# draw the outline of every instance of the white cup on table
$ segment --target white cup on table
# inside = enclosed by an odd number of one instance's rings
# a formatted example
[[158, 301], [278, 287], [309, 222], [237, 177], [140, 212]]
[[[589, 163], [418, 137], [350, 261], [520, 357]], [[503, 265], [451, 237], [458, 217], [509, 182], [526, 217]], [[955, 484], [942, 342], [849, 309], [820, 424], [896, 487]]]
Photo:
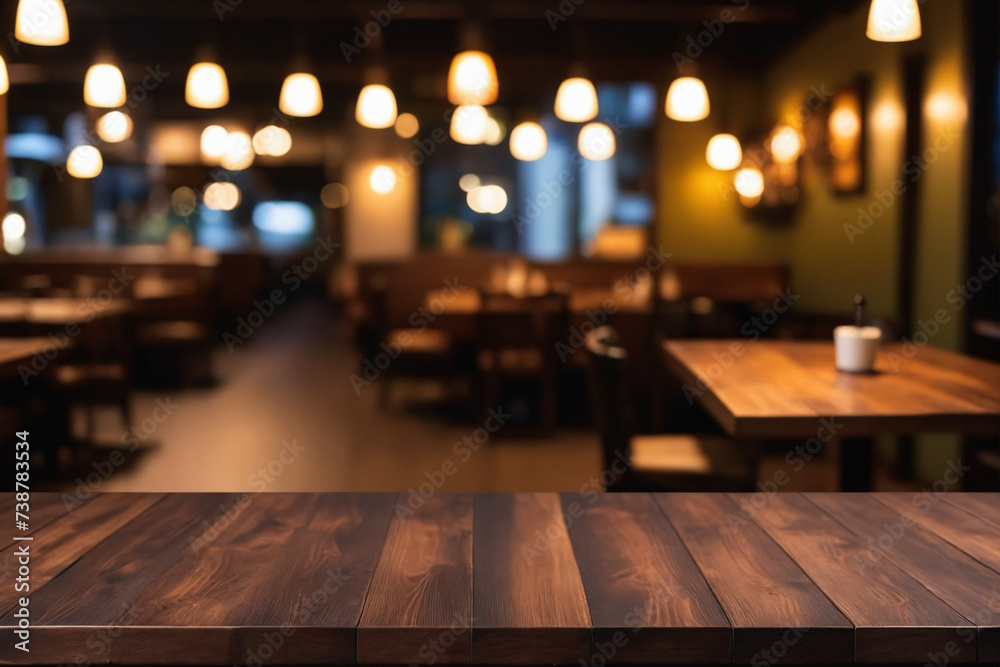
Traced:
[[878, 327], [864, 326], [839, 326], [834, 329], [834, 334], [836, 365], [839, 370], [850, 372], [869, 372], [873, 370], [882, 331]]

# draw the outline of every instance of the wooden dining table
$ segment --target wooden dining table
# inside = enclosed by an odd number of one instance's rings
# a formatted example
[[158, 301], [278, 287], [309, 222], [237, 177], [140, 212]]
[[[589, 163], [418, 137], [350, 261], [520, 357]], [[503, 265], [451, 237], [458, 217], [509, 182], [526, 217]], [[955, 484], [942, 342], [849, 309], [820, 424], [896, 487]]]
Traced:
[[37, 354], [47, 352], [54, 348], [58, 349], [56, 344], [52, 340], [42, 337], [29, 337], [27, 338], [0, 338], [0, 381], [16, 376], [20, 365], [31, 361]]
[[847, 490], [869, 490], [871, 482], [871, 437], [885, 434], [954, 433], [1000, 435], [1000, 365], [931, 346], [909, 347], [899, 343], [881, 345], [873, 373], [849, 373], [836, 370], [833, 342], [720, 340], [672, 340], [663, 343], [667, 366], [681, 382], [686, 396], [702, 405], [731, 436], [745, 438], [819, 439], [824, 443], [837, 436], [842, 442], [842, 487]]
[[[777, 494], [772, 496], [708, 494], [413, 494], [31, 494], [28, 530], [15, 531], [13, 494], [0, 495], [0, 512], [21, 539], [0, 551], [0, 662], [19, 664], [585, 664], [773, 664], [924, 663], [943, 654], [952, 663], [997, 663], [1000, 652], [1000, 494]], [[15, 649], [15, 632], [27, 593], [30, 653]], [[17, 577], [27, 578], [31, 591], [15, 591]]]

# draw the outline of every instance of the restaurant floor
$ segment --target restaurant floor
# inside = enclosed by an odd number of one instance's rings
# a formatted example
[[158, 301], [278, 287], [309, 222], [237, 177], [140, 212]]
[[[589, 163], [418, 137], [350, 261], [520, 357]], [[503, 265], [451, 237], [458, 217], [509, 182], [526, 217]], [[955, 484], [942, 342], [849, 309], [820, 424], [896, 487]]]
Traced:
[[[426, 383], [400, 382], [394, 387], [392, 407], [380, 409], [377, 386], [364, 387], [358, 396], [349, 379], [359, 361], [332, 309], [317, 300], [294, 303], [255, 332], [250, 342], [230, 353], [221, 343], [214, 358], [218, 384], [211, 388], [137, 393], [133, 403], [133, 425], [127, 429], [114, 411], [98, 413], [98, 439], [109, 444], [62, 462], [62, 481], [51, 485], [61, 491], [405, 491], [409, 489], [451, 491], [584, 491], [597, 487], [602, 465], [596, 434], [586, 430], [561, 430], [555, 438], [493, 437], [480, 446], [484, 425], [459, 421], [413, 409], [414, 401], [425, 405], [435, 387]], [[829, 455], [790, 475], [782, 490], [837, 490], [837, 456]], [[787, 469], [782, 452], [766, 457], [758, 473], [761, 480], [772, 480], [780, 469]], [[883, 467], [876, 467], [876, 486], [880, 491], [910, 488], [890, 479]], [[111, 456], [116, 443], [125, 457]]]

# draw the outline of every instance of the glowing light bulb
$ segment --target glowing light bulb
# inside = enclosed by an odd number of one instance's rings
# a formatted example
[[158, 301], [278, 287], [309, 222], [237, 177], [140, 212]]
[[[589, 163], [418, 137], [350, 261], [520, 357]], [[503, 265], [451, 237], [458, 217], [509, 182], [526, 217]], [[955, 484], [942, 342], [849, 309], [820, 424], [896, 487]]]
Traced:
[[204, 196], [204, 202], [206, 207], [214, 210], [229, 211], [233, 210], [241, 203], [241, 191], [235, 184], [227, 182], [213, 182], [205, 189]]
[[127, 115], [120, 111], [111, 111], [101, 116], [97, 121], [95, 126], [98, 136], [104, 141], [110, 143], [115, 143], [123, 141], [127, 139], [132, 135], [133, 129], [133, 124], [131, 118]]
[[456, 105], [488, 105], [497, 101], [499, 85], [495, 65], [490, 55], [480, 51], [466, 51], [456, 55], [453, 59], [449, 71], [447, 88], [449, 102]]
[[584, 122], [595, 118], [598, 113], [598, 103], [597, 94], [592, 82], [586, 78], [575, 77], [564, 80], [557, 91], [554, 110], [557, 118], [570, 122]]
[[200, 145], [203, 160], [207, 162], [217, 161], [222, 157], [226, 150], [229, 132], [221, 126], [217, 125], [210, 125], [204, 129], [201, 136]]
[[402, 113], [397, 116], [394, 129], [397, 135], [403, 138], [410, 138], [416, 135], [420, 127], [419, 121], [415, 115], [408, 113]]
[[888, 42], [900, 42], [914, 40], [922, 36], [922, 27], [917, 0], [872, 0], [868, 18], [866, 36], [873, 41]]
[[392, 127], [397, 119], [397, 104], [392, 90], [387, 86], [379, 84], [370, 84], [361, 89], [358, 99], [356, 109], [356, 121], [363, 126], [377, 129]]
[[544, 156], [547, 151], [547, 136], [542, 126], [534, 122], [525, 122], [518, 125], [510, 132], [510, 150], [514, 158], [523, 161], [535, 161]]
[[239, 171], [250, 167], [253, 163], [255, 154], [252, 145], [252, 140], [248, 133], [238, 130], [228, 134], [225, 150], [221, 157], [220, 162], [221, 166], [226, 169], [232, 171]]
[[19, 0], [16, 13], [14, 37], [18, 40], [25, 43], [42, 46], [56, 46], [66, 44], [69, 40], [69, 32], [66, 12], [62, 0]]
[[615, 137], [611, 129], [603, 123], [589, 123], [581, 129], [578, 139], [578, 149], [581, 155], [588, 160], [597, 161], [608, 159], [614, 155], [616, 147]]
[[122, 73], [115, 65], [104, 63], [93, 65], [89, 68], [85, 77], [84, 88], [84, 101], [89, 106], [105, 108], [114, 108], [122, 106], [126, 103], [127, 97], [126, 87]]
[[735, 169], [742, 163], [742, 150], [738, 139], [730, 134], [717, 134], [710, 139], [706, 151], [706, 158], [709, 165], [718, 170], [727, 171]]
[[710, 105], [706, 87], [700, 79], [693, 77], [682, 77], [673, 81], [668, 90], [665, 106], [666, 115], [673, 120], [690, 122], [704, 119], [709, 115]]
[[292, 146], [292, 141], [290, 133], [286, 129], [273, 125], [269, 125], [259, 130], [253, 135], [252, 142], [253, 150], [258, 155], [279, 157], [288, 153]]
[[94, 178], [100, 174], [103, 168], [103, 160], [101, 154], [97, 148], [89, 145], [81, 145], [74, 148], [70, 153], [67, 160], [67, 173], [75, 178], [86, 179]]
[[395, 189], [396, 183], [396, 174], [390, 166], [384, 165], [379, 165], [374, 168], [371, 173], [369, 179], [369, 183], [371, 187], [376, 193], [383, 194], [387, 194]]
[[292, 116], [301, 117], [309, 117], [318, 115], [323, 110], [323, 103], [322, 92], [318, 80], [314, 75], [307, 73], [295, 73], [287, 76], [283, 83], [279, 100], [279, 108], [282, 112]]
[[229, 98], [228, 80], [225, 71], [220, 65], [210, 62], [198, 62], [190, 68], [186, 82], [185, 93], [185, 100], [188, 105], [198, 108], [211, 109], [220, 108], [228, 104]]
[[770, 146], [771, 152], [774, 160], [780, 164], [789, 164], [794, 162], [799, 157], [801, 150], [801, 139], [797, 130], [789, 125], [784, 125], [775, 132], [771, 139]]
[[485, 108], [477, 105], [461, 105], [454, 110], [451, 121], [450, 130], [450, 137], [457, 142], [471, 145], [484, 143], [489, 129], [489, 117]]
[[757, 167], [747, 167], [737, 171], [734, 180], [734, 187], [740, 195], [749, 199], [754, 199], [760, 197], [764, 190], [764, 181], [762, 172]]

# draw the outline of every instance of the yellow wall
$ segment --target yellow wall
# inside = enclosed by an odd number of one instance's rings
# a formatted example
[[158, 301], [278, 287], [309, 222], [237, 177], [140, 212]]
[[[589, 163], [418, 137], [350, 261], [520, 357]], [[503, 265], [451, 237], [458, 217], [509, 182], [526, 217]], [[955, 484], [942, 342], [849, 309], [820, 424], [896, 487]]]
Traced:
[[[781, 260], [790, 264], [792, 289], [802, 296], [796, 307], [805, 312], [850, 312], [853, 293], [865, 293], [871, 313], [896, 316], [900, 206], [897, 200], [852, 245], [843, 226], [858, 221], [858, 207], [869, 208], [876, 196], [901, 178], [911, 186], [903, 173], [905, 120], [903, 111], [902, 66], [906, 56], [924, 54], [927, 60], [923, 145], [930, 148], [942, 133], [959, 136], [953, 144], [940, 152], [919, 179], [917, 264], [915, 320], [933, 319], [936, 310], [945, 308], [953, 319], [931, 341], [933, 345], [956, 349], [961, 339], [958, 318], [946, 294], [966, 277], [962, 257], [965, 234], [968, 138], [967, 131], [962, 2], [922, 2], [923, 37], [915, 42], [898, 44], [876, 43], [865, 38], [868, 3], [861, 3], [854, 12], [829, 21], [761, 75], [749, 91], [744, 81], [726, 104], [715, 104], [711, 118], [698, 123], [679, 123], [664, 119], [660, 129], [658, 161], [660, 192], [657, 229], [662, 243], [680, 259]], [[712, 134], [741, 128], [724, 127], [719, 118], [747, 120], [747, 127], [763, 129], [797, 111], [812, 87], [834, 89], [861, 74], [871, 77], [868, 111], [867, 188], [863, 194], [835, 197], [830, 191], [825, 170], [803, 160], [803, 197], [793, 221], [786, 228], [771, 230], [746, 217], [734, 197], [724, 202], [715, 186], [721, 175], [705, 164], [704, 149]], [[948, 461], [958, 455], [957, 437], [919, 437], [917, 473], [926, 480], [936, 480]], [[710, 93], [731, 87], [731, 81], [719, 81], [715, 87], [707, 80]]]

